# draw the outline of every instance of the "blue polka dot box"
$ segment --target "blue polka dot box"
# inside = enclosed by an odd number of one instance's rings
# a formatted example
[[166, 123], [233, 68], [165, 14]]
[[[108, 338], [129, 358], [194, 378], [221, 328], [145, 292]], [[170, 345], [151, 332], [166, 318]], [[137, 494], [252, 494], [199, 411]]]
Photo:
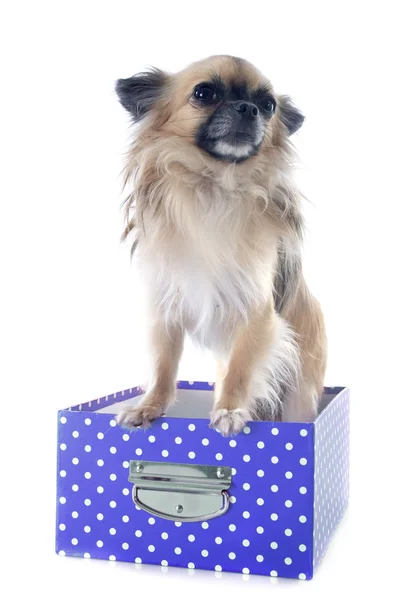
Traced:
[[311, 423], [251, 422], [234, 438], [225, 438], [209, 427], [208, 415], [213, 401], [213, 383], [178, 382], [178, 402], [165, 417], [159, 419], [147, 430], [127, 430], [117, 426], [115, 417], [122, 406], [135, 404], [142, 392], [138, 387], [60, 411], [58, 415], [58, 452], [56, 550], [61, 555], [177, 567], [301, 579], [311, 579], [347, 506], [349, 491], [349, 392], [347, 388], [325, 388], [320, 415]]

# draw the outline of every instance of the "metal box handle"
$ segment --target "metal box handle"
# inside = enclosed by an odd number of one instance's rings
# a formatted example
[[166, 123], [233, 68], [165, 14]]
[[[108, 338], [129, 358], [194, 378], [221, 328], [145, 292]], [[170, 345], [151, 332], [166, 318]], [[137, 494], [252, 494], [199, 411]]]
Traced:
[[175, 521], [188, 522], [205, 521], [223, 515], [228, 509], [230, 504], [228, 490], [232, 482], [232, 473], [229, 467], [142, 461], [130, 461], [129, 480], [133, 485], [132, 498], [135, 505], [151, 514], [161, 518]]

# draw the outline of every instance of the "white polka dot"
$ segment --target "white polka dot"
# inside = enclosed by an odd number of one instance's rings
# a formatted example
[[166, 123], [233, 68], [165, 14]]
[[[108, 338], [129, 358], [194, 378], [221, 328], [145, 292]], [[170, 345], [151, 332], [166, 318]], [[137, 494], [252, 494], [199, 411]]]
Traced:
[[270, 573], [270, 576], [273, 577], [278, 577], [278, 573], [274, 570], [273, 569]]
[[91, 504], [91, 500], [87, 498], [87, 499], [84, 500], [84, 504], [87, 506], [90, 506]]
[[215, 543], [219, 545], [220, 544], [222, 543], [222, 538], [220, 537], [216, 537], [215, 539]]
[[293, 506], [293, 502], [291, 500], [287, 500], [286, 502], [285, 500], [285, 506], [289, 508]]
[[66, 475], [66, 471], [65, 470], [61, 470], [60, 472], [60, 476], [63, 477], [67, 476]]
[[111, 448], [110, 446], [110, 453], [115, 454], [117, 451], [116, 447], [112, 446]]
[[153, 545], [149, 545], [148, 547], [148, 551], [152, 553], [153, 552], [155, 551], [155, 546]]
[[182, 442], [182, 438], [180, 437], [176, 437], [175, 439], [175, 443], [177, 444], [181, 444]]
[[216, 565], [215, 567], [215, 571], [217, 572], [221, 572], [222, 571], [222, 567], [220, 565]]
[[305, 552], [307, 548], [306, 549], [306, 545], [302, 544], [299, 546], [299, 550], [302, 552]]
[[250, 427], [249, 426], [245, 426], [247, 427], [244, 427], [243, 431], [245, 434], [249, 434], [251, 431]]
[[110, 561], [115, 561], [116, 559], [117, 558], [113, 555], [110, 555], [109, 558]]
[[237, 443], [236, 440], [232, 439], [229, 442], [230, 447], [236, 447]]
[[301, 458], [300, 461], [299, 461], [302, 466], [305, 466], [307, 463], [308, 462], [306, 458]]
[[67, 422], [67, 418], [63, 416], [63, 417], [60, 418], [60, 420], [61, 424], [65, 424]]
[[203, 529], [207, 529], [209, 528], [209, 524], [206, 522], [202, 522], [201, 526]]
[[276, 513], [272, 513], [270, 516], [271, 520], [274, 521], [278, 520], [278, 515]]
[[100, 520], [100, 521], [104, 519], [104, 515], [102, 513], [98, 513], [97, 515], [97, 519]]
[[78, 518], [79, 515], [77, 511], [73, 511], [72, 514], [72, 518], [74, 518], [74, 519]]
[[91, 448], [92, 449], [90, 445], [86, 445], [84, 449], [86, 452], [91, 452]]
[[291, 450], [293, 449], [293, 444], [289, 442], [287, 444], [286, 442], [285, 448], [290, 451]]
[[292, 479], [293, 477], [293, 473], [289, 471], [288, 471], [285, 473], [285, 477], [288, 479]]
[[279, 461], [278, 457], [277, 456], [273, 456], [271, 457], [271, 461], [273, 464], [277, 464]]
[[91, 531], [91, 527], [87, 525], [84, 528], [84, 532], [86, 533], [90, 533]]
[[129, 517], [126, 515], [125, 514], [122, 518], [122, 521], [126, 523], [129, 522]]
[[260, 498], [257, 499], [257, 504], [260, 506], [264, 505], [264, 499]]
[[177, 522], [175, 521], [174, 523], [176, 527], [180, 527], [182, 526], [182, 522]]
[[115, 420], [113, 419], [111, 420], [110, 421], [110, 425], [111, 427], [115, 427], [117, 424]]
[[259, 441], [257, 444], [257, 446], [259, 449], [263, 449], [265, 446], [264, 442], [263, 441]]
[[190, 431], [195, 431], [195, 428], [196, 430], [194, 423], [193, 425], [192, 423], [188, 425], [189, 432]]
[[248, 511], [244, 511], [242, 514], [242, 516], [246, 519], [250, 518], [250, 513]]
[[236, 531], [236, 525], [234, 524], [230, 524], [229, 526], [229, 530], [233, 532]]
[[298, 577], [301, 580], [306, 580], [306, 575], [302, 573], [300, 573]]
[[202, 441], [202, 444], [205, 446], [209, 445], [209, 440], [206, 438], [205, 437]]
[[223, 455], [221, 453], [217, 453], [215, 456], [216, 460], [220, 460], [219, 461], [223, 459]]
[[104, 438], [104, 434], [101, 432], [100, 431], [97, 435], [97, 438], [101, 440]]
[[299, 492], [304, 495], [305, 494], [307, 493], [307, 488], [303, 486], [299, 489]]
[[195, 569], [195, 564], [191, 562], [189, 562], [187, 566], [188, 566], [188, 569]]
[[78, 539], [76, 538], [72, 538], [71, 543], [73, 545], [78, 545]]
[[229, 501], [231, 502], [229, 503], [235, 504], [237, 500], [235, 496], [230, 496]]
[[129, 548], [129, 544], [125, 542], [122, 544], [122, 548], [125, 550], [127, 550]]
[[299, 521], [302, 523], [305, 523], [307, 520], [306, 516], [303, 516], [303, 515], [299, 517]]
[[127, 434], [123, 434], [122, 438], [124, 441], [128, 441], [130, 438], [131, 437]]
[[264, 558], [262, 555], [257, 555], [256, 558], [257, 562], [263, 562]]
[[97, 488], [97, 492], [100, 494], [102, 494], [104, 492], [104, 488], [102, 486], [98, 486]]
[[129, 462], [127, 461], [123, 461], [122, 465], [124, 469], [125, 468], [129, 468]]
[[61, 531], [65, 531], [66, 527], [66, 526], [65, 524], [61, 524], [60, 523], [59, 528]]
[[104, 465], [104, 461], [102, 459], [98, 459], [97, 461], [97, 465], [100, 466], [100, 467]]
[[243, 485], [243, 489], [245, 490], [249, 490], [250, 488], [250, 484], [248, 483], [244, 483]]
[[109, 531], [110, 535], [115, 535], [116, 533], [116, 529], [114, 528], [110, 528]]
[[188, 537], [188, 539], [190, 542], [194, 542], [195, 540], [195, 536], [192, 534], [191, 533]]
[[161, 454], [162, 454], [163, 457], [168, 457], [169, 455], [169, 454], [168, 450], [163, 450]]
[[169, 428], [169, 424], [167, 422], [163, 422], [161, 426], [163, 430], [167, 430]]
[[139, 538], [142, 537], [142, 531], [140, 530], [136, 530], [135, 532], [135, 536]]
[[236, 475], [237, 474], [237, 470], [234, 468], [231, 469], [232, 475]]
[[60, 504], [65, 504], [66, 502], [66, 498], [64, 497], [60, 497], [59, 500]]
[[92, 556], [88, 553], [84, 553], [83, 557], [86, 559], [90, 559], [91, 557]]
[[66, 555], [65, 551], [61, 550], [58, 552], [59, 556], [64, 556]]
[[164, 567], [168, 566], [168, 561], [166, 560], [162, 560], [161, 562], [161, 566], [166, 566]]
[[122, 492], [124, 496], [125, 495], [126, 496], [130, 494], [130, 490], [127, 488], [123, 488]]
[[78, 465], [79, 463], [79, 459], [76, 457], [75, 456], [72, 460], [72, 462], [74, 465]]
[[257, 472], [257, 476], [259, 477], [263, 477], [264, 475], [264, 471], [260, 469]]
[[90, 418], [86, 418], [84, 422], [87, 426], [91, 425], [91, 420]]
[[155, 523], [155, 519], [152, 517], [151, 516], [148, 520], [148, 522], [150, 525], [154, 525]]
[[279, 434], [279, 432], [278, 428], [272, 428], [271, 432], [273, 436], [274, 434], [275, 436]]
[[60, 444], [60, 448], [63, 452], [64, 451], [68, 448], [67, 447], [65, 443], [61, 443], [63, 444]]
[[308, 434], [307, 430], [306, 429], [302, 429], [300, 432], [300, 434], [302, 437], [306, 437]]
[[188, 453], [188, 457], [191, 459], [194, 459], [196, 455], [195, 452], [192, 451]]
[[142, 559], [138, 557], [135, 558], [135, 562], [136, 564], [140, 564], [142, 563]]
[[259, 525], [256, 529], [257, 533], [259, 534], [263, 534], [264, 532], [264, 528], [260, 526]]
[[228, 555], [231, 560], [234, 560], [236, 558], [236, 554], [234, 552], [230, 552], [229, 555]]
[[271, 491], [273, 492], [277, 492], [278, 490], [278, 486], [274, 484], [274, 485], [271, 486]]
[[250, 573], [250, 570], [246, 567], [245, 566], [242, 570], [242, 573], [247, 575], [248, 574]]
[[271, 542], [270, 546], [272, 550], [273, 549], [274, 550], [278, 548], [278, 544], [275, 542]]
[[284, 561], [286, 565], [291, 565], [292, 563], [292, 559], [288, 557], [284, 559]]
[[287, 537], [288, 537], [292, 536], [292, 532], [293, 533], [291, 529], [286, 529], [285, 532], [284, 532]]
[[137, 448], [135, 451], [135, 454], [139, 456], [143, 455], [142, 454], [142, 450], [141, 448]]
[[204, 549], [204, 550], [201, 551], [201, 555], [204, 557], [207, 557], [209, 555], [208, 551]]
[[180, 547], [176, 547], [174, 550], [175, 554], [180, 555], [182, 553], [182, 549]]
[[250, 541], [248, 539], [244, 539], [242, 542], [243, 546], [248, 547], [250, 545]]
[[115, 508], [117, 505], [115, 501], [113, 499], [109, 504], [111, 508]]
[[110, 474], [110, 477], [109, 477], [111, 481], [115, 481], [117, 478], [118, 477], [114, 474]]

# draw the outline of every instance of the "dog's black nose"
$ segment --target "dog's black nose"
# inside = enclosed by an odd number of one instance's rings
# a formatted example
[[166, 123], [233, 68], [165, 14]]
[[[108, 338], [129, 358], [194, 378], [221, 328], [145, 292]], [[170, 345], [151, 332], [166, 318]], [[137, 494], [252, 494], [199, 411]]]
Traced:
[[248, 102], [236, 102], [235, 105], [235, 109], [245, 118], [251, 120], [255, 119], [258, 116], [259, 112], [257, 106], [252, 103]]

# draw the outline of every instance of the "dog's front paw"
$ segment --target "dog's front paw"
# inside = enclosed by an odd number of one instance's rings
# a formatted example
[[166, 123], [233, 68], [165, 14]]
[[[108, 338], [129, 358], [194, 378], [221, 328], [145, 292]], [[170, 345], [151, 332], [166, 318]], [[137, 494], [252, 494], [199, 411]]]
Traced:
[[143, 403], [134, 407], [126, 407], [117, 415], [117, 422], [120, 426], [128, 428], [148, 428], [152, 422], [163, 414], [163, 410], [161, 406]]
[[236, 435], [241, 431], [250, 418], [249, 412], [245, 409], [234, 409], [230, 410], [222, 408], [216, 408], [211, 414], [211, 422], [210, 427], [215, 429], [224, 436]]

